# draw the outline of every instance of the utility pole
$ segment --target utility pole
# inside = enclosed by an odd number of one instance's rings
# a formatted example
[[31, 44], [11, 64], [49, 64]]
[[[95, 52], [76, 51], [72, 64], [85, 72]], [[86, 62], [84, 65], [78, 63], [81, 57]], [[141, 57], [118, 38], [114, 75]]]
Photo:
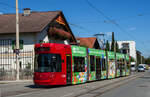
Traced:
[[116, 42], [114, 40], [114, 47], [115, 59], [115, 69], [116, 67], [115, 73], [115, 77], [117, 77], [117, 72], [118, 66], [116, 58]]
[[16, 46], [15, 50], [16, 56], [16, 67], [17, 71], [16, 69], [17, 73], [16, 76], [16, 80], [19, 80], [19, 19], [18, 6], [18, 0], [16, 0]]

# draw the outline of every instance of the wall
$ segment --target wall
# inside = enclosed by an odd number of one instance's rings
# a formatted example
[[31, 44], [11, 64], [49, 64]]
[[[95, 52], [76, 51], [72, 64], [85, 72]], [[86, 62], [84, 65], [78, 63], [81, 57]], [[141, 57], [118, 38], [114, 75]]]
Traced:
[[[11, 70], [16, 69], [16, 60], [15, 56], [16, 57], [15, 53], [13, 53], [12, 45], [12, 41], [15, 40], [15, 34], [6, 34], [4, 35], [0, 35], [0, 41], [1, 39], [0, 44], [0, 68], [4, 68], [6, 70]], [[24, 48], [20, 50], [19, 61], [21, 65], [22, 70], [24, 68], [26, 68], [26, 66], [28, 63], [32, 64], [31, 68], [33, 68], [34, 59], [33, 61], [34, 55], [34, 45], [35, 41], [36, 41], [34, 37], [35, 37], [36, 34], [34, 33], [23, 33], [25, 34], [20, 33], [20, 40], [23, 40], [24, 42], [23, 47]]]
[[[22, 65], [22, 69], [23, 68], [27, 67], [25, 65], [29, 63], [32, 63], [32, 67], [30, 68], [33, 68], [34, 58], [34, 45], [35, 43], [39, 43], [40, 41], [41, 40], [46, 42], [55, 43], [69, 44], [69, 41], [67, 40], [57, 40], [49, 39], [48, 34], [47, 36], [47, 31], [48, 27], [47, 26], [44, 30], [39, 33], [20, 33], [20, 37], [19, 35], [20, 40], [23, 40], [24, 44], [23, 42], [23, 49], [20, 50], [20, 57], [19, 61], [20, 61]], [[0, 35], [0, 40], [3, 40], [1, 41], [3, 42], [0, 41], [0, 68], [9, 69], [16, 69], [16, 65], [15, 60], [16, 62], [15, 55], [13, 52], [12, 45], [12, 41], [15, 40], [16, 34], [15, 36], [15, 32], [14, 34], [6, 34]], [[5, 43], [8, 41], [10, 43]], [[6, 66], [7, 64], [7, 68]]]
[[129, 43], [129, 51], [130, 49], [129, 55], [136, 59], [136, 45], [135, 41], [117, 41], [119, 48], [119, 49], [122, 48], [122, 44], [125, 43]]
[[[32, 44], [34, 44], [36, 40], [35, 39], [35, 35], [37, 34], [33, 33], [26, 33], [22, 34], [21, 32], [19, 39], [22, 40], [23, 40], [24, 44], [23, 49], [28, 50], [28, 51], [33, 50], [34, 45]], [[7, 39], [13, 41], [11, 40], [15, 40], [15, 36], [16, 38], [15, 34], [6, 34], [4, 35], [0, 35], [0, 40], [6, 40]], [[12, 46], [10, 49], [12, 50]], [[12, 45], [12, 44], [11, 43], [11, 45]]]

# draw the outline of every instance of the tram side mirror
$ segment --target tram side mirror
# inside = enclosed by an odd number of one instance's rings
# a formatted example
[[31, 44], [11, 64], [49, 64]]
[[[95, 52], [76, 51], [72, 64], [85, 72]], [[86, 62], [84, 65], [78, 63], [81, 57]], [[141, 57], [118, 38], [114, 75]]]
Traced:
[[64, 63], [64, 60], [62, 60], [62, 63]]

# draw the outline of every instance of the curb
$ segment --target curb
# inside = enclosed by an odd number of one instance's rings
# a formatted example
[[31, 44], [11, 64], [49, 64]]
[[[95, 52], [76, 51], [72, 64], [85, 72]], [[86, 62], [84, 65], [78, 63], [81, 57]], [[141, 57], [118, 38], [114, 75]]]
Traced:
[[7, 84], [16, 83], [14, 84], [18, 83], [22, 83], [33, 82], [33, 80], [16, 80], [12, 81], [0, 81], [0, 84]]

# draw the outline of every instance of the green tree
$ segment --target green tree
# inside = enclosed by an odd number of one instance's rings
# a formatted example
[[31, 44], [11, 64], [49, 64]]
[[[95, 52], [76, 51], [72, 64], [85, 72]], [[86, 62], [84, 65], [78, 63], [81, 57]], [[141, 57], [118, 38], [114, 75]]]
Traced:
[[150, 55], [149, 57], [145, 59], [145, 64], [150, 64]]
[[137, 53], [137, 67], [141, 62], [141, 55]]
[[114, 47], [115, 41], [114, 36], [114, 32], [112, 32], [112, 38], [111, 47], [111, 51], [114, 51]]
[[120, 51], [117, 41], [115, 43], [116, 48], [116, 52], [120, 53]]
[[109, 51], [110, 50], [110, 46], [108, 41], [107, 39], [106, 46], [106, 50]]
[[142, 63], [145, 63], [145, 58], [146, 57], [142, 56]]
[[[142, 63], [144, 64], [145, 63], [149, 63], [149, 59], [145, 59], [144, 56], [141, 55], [141, 53], [137, 53], [137, 65], [141, 64]], [[141, 61], [142, 61], [142, 62], [141, 62]]]

